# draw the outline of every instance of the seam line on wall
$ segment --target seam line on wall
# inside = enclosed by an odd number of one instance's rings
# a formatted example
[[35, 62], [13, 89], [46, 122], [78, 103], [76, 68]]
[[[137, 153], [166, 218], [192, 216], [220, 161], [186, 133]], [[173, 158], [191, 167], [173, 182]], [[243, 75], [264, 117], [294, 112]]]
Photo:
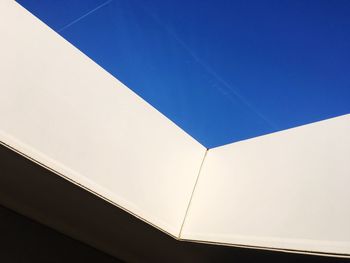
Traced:
[[199, 179], [202, 169], [204, 165], [205, 160], [209, 149], [206, 149], [205, 153], [202, 160], [201, 165], [200, 165], [196, 180], [191, 194], [189, 202], [187, 206], [186, 210], [181, 226], [180, 231], [178, 237], [180, 240], [181, 238], [182, 233], [185, 223], [186, 219], [188, 215], [189, 211], [192, 201], [194, 195]]

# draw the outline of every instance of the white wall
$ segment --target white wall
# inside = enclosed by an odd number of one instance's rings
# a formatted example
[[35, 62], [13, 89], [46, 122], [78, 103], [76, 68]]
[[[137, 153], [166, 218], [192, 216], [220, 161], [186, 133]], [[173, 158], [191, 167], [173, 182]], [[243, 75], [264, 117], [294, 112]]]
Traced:
[[12, 0], [0, 0], [0, 141], [10, 146], [81, 185], [173, 235], [178, 235], [205, 150], [201, 145], [100, 67]]
[[260, 137], [227, 145], [209, 150], [199, 179], [184, 227], [181, 238], [232, 244], [308, 251], [350, 254], [350, 114], [340, 117]]
[[[0, 141], [63, 176], [174, 236], [178, 236], [206, 149], [134, 93], [12, 0], [1, 0], [0, 6]], [[209, 150], [204, 162], [184, 226], [181, 237], [185, 239], [239, 245], [307, 251], [350, 254], [350, 114], [340, 117], [224, 146]]]

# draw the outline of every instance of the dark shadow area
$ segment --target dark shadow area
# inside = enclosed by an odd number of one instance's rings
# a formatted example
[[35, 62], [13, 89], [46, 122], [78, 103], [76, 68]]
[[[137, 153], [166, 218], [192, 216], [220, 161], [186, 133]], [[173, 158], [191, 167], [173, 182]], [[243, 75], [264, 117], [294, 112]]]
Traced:
[[88, 263], [92, 262], [107, 263], [115, 263], [122, 262], [94, 248], [60, 233], [52, 229], [27, 218], [12, 211], [4, 207], [0, 206], [0, 262], [5, 263], [19, 263], [38, 262], [36, 263], [47, 262], [57, 263], [66, 262], [81, 262]]
[[[43, 226], [4, 208], [0, 208], [0, 262], [118, 262], [118, 261], [88, 246], [91, 246], [126, 262], [285, 262], [311, 262], [348, 262], [347, 259], [295, 254], [243, 248], [209, 245], [178, 241], [111, 204], [40, 166], [32, 161], [5, 147], [0, 144], [0, 204], [49, 227]], [[72, 239], [58, 233], [50, 228], [52, 228], [73, 238]], [[84, 245], [77, 240], [89, 245]]]

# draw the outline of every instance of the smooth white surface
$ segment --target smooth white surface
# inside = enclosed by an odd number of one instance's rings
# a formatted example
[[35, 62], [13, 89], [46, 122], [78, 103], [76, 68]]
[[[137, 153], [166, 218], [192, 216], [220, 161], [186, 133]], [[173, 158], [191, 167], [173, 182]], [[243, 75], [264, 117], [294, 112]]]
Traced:
[[21, 152], [124, 208], [173, 235], [178, 235], [205, 150], [202, 146], [118, 81], [15, 2], [10, 0], [0, 0], [0, 140]]
[[231, 244], [321, 252], [350, 254], [350, 114], [340, 117], [220, 147], [208, 151], [182, 232], [181, 238]]
[[[170, 121], [12, 0], [1, 0], [0, 8], [0, 141], [136, 215], [173, 235], [178, 236], [205, 151], [203, 147]], [[350, 254], [350, 114], [341, 117], [208, 150], [182, 233], [181, 238], [203, 241], [240, 245], [307, 251]]]

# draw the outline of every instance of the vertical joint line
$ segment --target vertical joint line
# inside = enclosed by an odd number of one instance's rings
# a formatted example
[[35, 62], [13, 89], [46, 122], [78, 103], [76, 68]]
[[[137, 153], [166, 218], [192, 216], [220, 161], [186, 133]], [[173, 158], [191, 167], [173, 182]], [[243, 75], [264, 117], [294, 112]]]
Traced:
[[181, 239], [182, 232], [185, 224], [186, 219], [188, 215], [188, 214], [191, 204], [195, 191], [196, 188], [198, 183], [201, 172], [203, 166], [209, 149], [206, 149], [205, 153], [202, 160], [201, 165], [200, 165], [196, 180], [191, 194], [189, 202], [187, 206], [186, 210], [182, 223], [179, 234], [178, 239]]

